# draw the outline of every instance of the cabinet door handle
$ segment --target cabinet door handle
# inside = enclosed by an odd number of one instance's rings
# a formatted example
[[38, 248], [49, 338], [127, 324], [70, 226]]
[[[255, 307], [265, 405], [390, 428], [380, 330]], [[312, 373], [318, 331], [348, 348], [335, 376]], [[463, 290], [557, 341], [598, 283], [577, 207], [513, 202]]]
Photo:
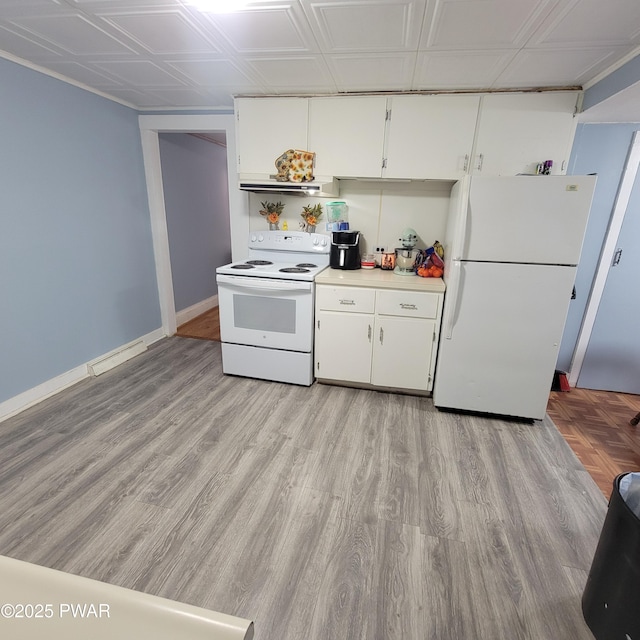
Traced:
[[614, 255], [612, 266], [617, 266], [620, 262], [622, 253], [622, 249], [617, 249], [617, 250]]
[[368, 325], [368, 338], [369, 342], [371, 342], [372, 336], [372, 329], [371, 325]]
[[379, 339], [381, 345], [383, 344], [383, 340], [384, 336], [383, 332], [383, 328], [381, 326], [380, 330]]
[[347, 305], [351, 306], [355, 305], [355, 304], [354, 300], [342, 299], [340, 299], [339, 302], [342, 305]]
[[483, 154], [479, 154], [479, 158], [477, 168], [478, 172], [482, 170], [484, 157]]
[[417, 310], [417, 306], [415, 304], [405, 303], [400, 303], [400, 307], [405, 310]]

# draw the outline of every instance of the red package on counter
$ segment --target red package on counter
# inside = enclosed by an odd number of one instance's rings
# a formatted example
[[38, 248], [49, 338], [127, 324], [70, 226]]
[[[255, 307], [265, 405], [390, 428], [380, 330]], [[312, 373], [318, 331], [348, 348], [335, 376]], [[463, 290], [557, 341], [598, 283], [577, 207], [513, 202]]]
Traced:
[[442, 277], [444, 270], [444, 262], [437, 252], [435, 243], [434, 246], [427, 249], [421, 252], [416, 261], [416, 274], [422, 277]]

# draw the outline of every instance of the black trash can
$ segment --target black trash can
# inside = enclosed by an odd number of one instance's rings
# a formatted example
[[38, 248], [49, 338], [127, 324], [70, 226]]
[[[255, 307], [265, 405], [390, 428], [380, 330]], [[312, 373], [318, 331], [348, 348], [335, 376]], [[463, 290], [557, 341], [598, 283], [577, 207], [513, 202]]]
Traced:
[[640, 520], [629, 507], [620, 493], [620, 481], [626, 474], [621, 474], [614, 479], [608, 510], [582, 598], [582, 609], [585, 620], [596, 640], [640, 640]]

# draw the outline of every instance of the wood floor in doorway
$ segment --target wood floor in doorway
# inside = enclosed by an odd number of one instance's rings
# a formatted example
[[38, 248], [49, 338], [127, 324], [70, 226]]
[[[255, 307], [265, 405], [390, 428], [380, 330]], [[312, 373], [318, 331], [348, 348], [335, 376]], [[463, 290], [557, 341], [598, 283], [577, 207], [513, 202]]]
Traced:
[[220, 332], [219, 309], [217, 306], [179, 326], [176, 333], [178, 336], [208, 340], [220, 341]]
[[567, 392], [551, 392], [547, 410], [548, 414], [564, 438], [607, 498], [611, 495], [613, 479], [620, 473], [640, 470], [640, 426], [630, 426], [630, 421], [640, 410], [640, 395], [574, 388]]

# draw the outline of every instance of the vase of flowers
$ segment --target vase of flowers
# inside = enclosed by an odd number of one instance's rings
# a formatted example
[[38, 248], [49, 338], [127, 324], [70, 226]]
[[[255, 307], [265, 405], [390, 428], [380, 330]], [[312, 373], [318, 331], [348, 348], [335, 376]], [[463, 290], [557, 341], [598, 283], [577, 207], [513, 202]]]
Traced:
[[269, 225], [269, 230], [279, 230], [279, 220], [285, 205], [279, 201], [276, 203], [266, 201], [261, 203], [262, 209], [258, 212], [264, 217], [265, 217]]
[[318, 222], [323, 213], [321, 204], [314, 205], [308, 205], [303, 207], [303, 211], [301, 215], [305, 222], [306, 231], [310, 233], [314, 233]]

